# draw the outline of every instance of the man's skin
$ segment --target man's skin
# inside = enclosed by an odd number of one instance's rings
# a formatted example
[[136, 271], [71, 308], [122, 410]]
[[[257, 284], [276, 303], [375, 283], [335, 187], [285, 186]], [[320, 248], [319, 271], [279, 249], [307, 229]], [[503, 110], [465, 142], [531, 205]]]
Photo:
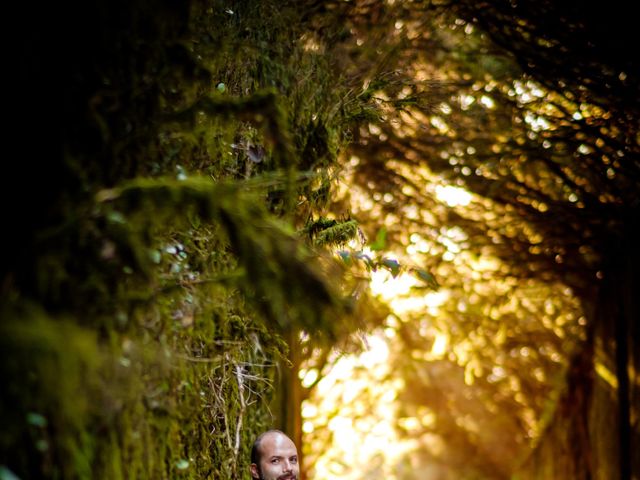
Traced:
[[283, 433], [278, 431], [269, 431], [259, 437], [257, 441], [258, 463], [251, 463], [251, 472], [252, 478], [259, 480], [297, 480], [299, 473], [298, 456], [296, 447], [292, 440]]

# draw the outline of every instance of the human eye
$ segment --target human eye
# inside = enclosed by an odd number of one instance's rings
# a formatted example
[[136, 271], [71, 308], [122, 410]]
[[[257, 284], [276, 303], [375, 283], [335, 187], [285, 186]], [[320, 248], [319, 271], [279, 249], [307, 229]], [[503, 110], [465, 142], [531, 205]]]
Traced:
[[294, 464], [297, 464], [298, 460], [297, 456], [293, 456], [290, 458], [290, 462]]
[[272, 458], [271, 461], [272, 464], [276, 464], [279, 463], [279, 459], [277, 458]]

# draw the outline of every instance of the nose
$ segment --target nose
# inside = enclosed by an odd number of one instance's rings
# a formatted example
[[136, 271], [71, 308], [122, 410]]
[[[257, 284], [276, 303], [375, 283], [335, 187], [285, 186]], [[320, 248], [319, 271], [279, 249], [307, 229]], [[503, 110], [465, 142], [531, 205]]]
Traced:
[[283, 468], [283, 472], [286, 473], [291, 473], [292, 469], [290, 461], [285, 459], [284, 461]]

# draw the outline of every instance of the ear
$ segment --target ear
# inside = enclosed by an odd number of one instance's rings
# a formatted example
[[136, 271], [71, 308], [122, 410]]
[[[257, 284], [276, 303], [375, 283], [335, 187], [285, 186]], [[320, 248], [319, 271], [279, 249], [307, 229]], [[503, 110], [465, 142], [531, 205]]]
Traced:
[[260, 477], [257, 465], [254, 463], [252, 463], [250, 467], [251, 474], [252, 478], [257, 479], [261, 478]]

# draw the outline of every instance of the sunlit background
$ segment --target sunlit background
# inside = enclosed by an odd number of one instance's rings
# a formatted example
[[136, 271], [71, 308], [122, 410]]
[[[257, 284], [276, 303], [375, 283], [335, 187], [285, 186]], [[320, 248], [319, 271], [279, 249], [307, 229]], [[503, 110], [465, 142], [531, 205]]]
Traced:
[[[362, 353], [334, 353], [322, 379], [316, 368], [302, 369], [299, 374], [304, 387], [316, 384], [302, 408], [307, 479], [454, 479], [467, 472], [468, 478], [481, 471], [484, 478], [503, 478], [528, 455], [545, 426], [545, 415], [549, 416], [560, 390], [567, 362], [575, 343], [582, 338], [585, 321], [569, 287], [509, 276], [498, 257], [469, 253], [466, 231], [453, 225], [428, 238], [416, 231], [408, 231], [397, 254], [400, 264], [425, 263], [434, 252], [442, 258], [434, 269], [440, 287], [427, 289], [417, 277], [405, 271], [394, 277], [388, 270], [372, 271], [369, 285], [375, 296], [389, 306], [391, 312], [382, 327], [362, 338]], [[468, 216], [487, 214], [487, 209], [465, 189], [446, 183], [425, 169], [414, 174], [433, 195], [437, 208], [453, 210]], [[370, 199], [352, 186], [348, 187], [351, 202], [370, 212], [385, 198]], [[423, 218], [432, 214], [414, 207], [409, 214]], [[364, 254], [374, 256], [375, 252], [365, 249]]]
[[18, 128], [8, 136], [18, 156], [6, 162], [3, 225], [7, 242], [0, 280], [0, 426], [0, 478], [250, 479], [251, 443], [265, 429], [278, 428], [290, 435], [303, 454], [300, 480], [628, 480], [640, 478], [640, 325], [637, 320], [640, 261], [640, 66], [628, 47], [637, 43], [637, 21], [626, 2], [528, 0], [456, 1], [340, 0], [217, 0], [98, 2], [15, 3], [20, 34], [7, 76], [16, 80], [8, 90], [17, 108], [5, 116]]

